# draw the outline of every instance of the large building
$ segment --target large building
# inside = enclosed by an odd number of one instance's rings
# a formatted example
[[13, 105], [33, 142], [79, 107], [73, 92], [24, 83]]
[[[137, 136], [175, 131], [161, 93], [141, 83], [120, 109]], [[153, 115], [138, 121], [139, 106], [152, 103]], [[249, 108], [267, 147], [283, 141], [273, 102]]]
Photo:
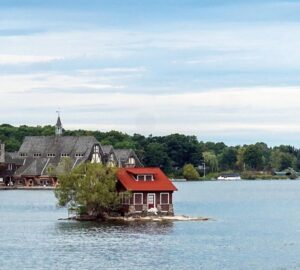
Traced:
[[[18, 152], [9, 154], [11, 161], [14, 165], [10, 179], [14, 184], [30, 186], [40, 185], [45, 186], [56, 186], [57, 180], [55, 170], [62, 161], [67, 158], [70, 160], [72, 168], [84, 162], [101, 163], [109, 166], [128, 167], [141, 167], [142, 164], [133, 150], [129, 149], [120, 149], [114, 150], [112, 146], [103, 146], [92, 136], [63, 136], [63, 125], [59, 116], [55, 128], [55, 135], [51, 136], [26, 136]], [[0, 158], [4, 159], [3, 154]]]

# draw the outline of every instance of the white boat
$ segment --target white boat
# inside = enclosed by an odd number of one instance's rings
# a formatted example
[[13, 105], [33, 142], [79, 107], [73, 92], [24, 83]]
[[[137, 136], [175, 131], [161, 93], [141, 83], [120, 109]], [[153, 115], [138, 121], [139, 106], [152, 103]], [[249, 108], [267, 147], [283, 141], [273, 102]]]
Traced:
[[228, 181], [232, 181], [241, 180], [241, 178], [239, 174], [231, 173], [233, 174], [222, 174], [216, 179], [219, 180]]

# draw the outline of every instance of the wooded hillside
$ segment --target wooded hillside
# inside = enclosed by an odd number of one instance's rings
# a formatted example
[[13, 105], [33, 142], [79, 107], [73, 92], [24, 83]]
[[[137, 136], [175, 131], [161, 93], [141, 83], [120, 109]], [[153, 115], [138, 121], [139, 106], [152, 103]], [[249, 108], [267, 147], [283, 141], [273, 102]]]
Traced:
[[[221, 142], [207, 142], [199, 141], [196, 136], [188, 136], [180, 134], [173, 134], [166, 136], [151, 136], [146, 137], [138, 134], [130, 135], [117, 131], [102, 132], [98, 131], [78, 130], [65, 130], [63, 135], [92, 135], [103, 144], [110, 144], [117, 148], [131, 148], [135, 150], [145, 166], [160, 166], [165, 172], [174, 177], [182, 175], [182, 169], [185, 164], [191, 164], [200, 169], [200, 175], [202, 172], [201, 167], [205, 161], [207, 172], [234, 171], [242, 171], [246, 170], [260, 171], [283, 170], [290, 167], [296, 170], [300, 170], [300, 152], [297, 148], [287, 145], [282, 145], [274, 147], [268, 147], [265, 143], [259, 142], [255, 144], [238, 146], [228, 146]], [[19, 148], [25, 136], [54, 135], [54, 127], [49, 125], [33, 127], [25, 126], [16, 127], [3, 123], [0, 127], [0, 140], [6, 143], [6, 151], [17, 151]]]

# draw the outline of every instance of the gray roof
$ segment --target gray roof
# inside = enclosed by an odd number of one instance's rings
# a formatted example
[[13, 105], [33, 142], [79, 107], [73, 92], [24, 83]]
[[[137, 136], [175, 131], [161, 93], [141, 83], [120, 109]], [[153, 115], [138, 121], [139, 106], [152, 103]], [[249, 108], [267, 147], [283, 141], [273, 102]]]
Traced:
[[[23, 159], [24, 165], [16, 171], [15, 175], [48, 175], [48, 168], [51, 166], [56, 167], [64, 157], [61, 155], [68, 155], [72, 162], [73, 167], [89, 159], [93, 146], [96, 144], [100, 145], [98, 141], [94, 137], [90, 136], [29, 136], [24, 138], [23, 144], [22, 144], [18, 153], [18, 157]], [[23, 153], [28, 156], [21, 157]], [[33, 156], [36, 154], [40, 154], [42, 156]], [[49, 157], [48, 154], [51, 154], [55, 156]], [[80, 156], [76, 155], [80, 154]]]
[[47, 164], [48, 159], [46, 158], [38, 158], [40, 159], [32, 158], [28, 158], [25, 160], [25, 164], [17, 170], [15, 174], [18, 175], [26, 175], [30, 176], [41, 175], [43, 172], [43, 170]]
[[5, 162], [8, 163], [14, 163], [18, 165], [23, 165], [24, 159], [23, 159], [20, 157], [18, 152], [5, 152]]
[[135, 159], [135, 163], [137, 167], [139, 167], [143, 166], [141, 162], [135, 152], [131, 149], [114, 149], [114, 152], [118, 161], [118, 162], [122, 163], [118, 165], [122, 165], [120, 166], [125, 167], [127, 162], [130, 157], [133, 157]]
[[29, 157], [37, 153], [40, 153], [42, 157], [47, 157], [48, 154], [54, 154], [59, 157], [62, 154], [67, 154], [71, 156], [76, 154], [89, 154], [92, 146], [95, 144], [99, 144], [97, 140], [92, 136], [27, 136], [24, 140], [19, 150], [19, 153], [26, 153]]
[[131, 154], [132, 150], [130, 149], [114, 149], [114, 151], [118, 160], [125, 161], [127, 161]]
[[101, 146], [104, 154], [110, 154], [112, 151], [113, 150], [113, 146], [111, 145], [103, 145]]

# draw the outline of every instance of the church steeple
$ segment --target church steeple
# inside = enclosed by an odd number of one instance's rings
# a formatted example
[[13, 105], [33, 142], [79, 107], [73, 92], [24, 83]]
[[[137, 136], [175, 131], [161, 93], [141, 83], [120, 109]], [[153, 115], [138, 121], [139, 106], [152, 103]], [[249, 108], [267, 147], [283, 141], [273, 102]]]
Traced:
[[62, 135], [63, 133], [63, 129], [60, 117], [60, 113], [61, 112], [57, 111], [58, 115], [57, 121], [55, 127], [55, 135], [58, 136]]

